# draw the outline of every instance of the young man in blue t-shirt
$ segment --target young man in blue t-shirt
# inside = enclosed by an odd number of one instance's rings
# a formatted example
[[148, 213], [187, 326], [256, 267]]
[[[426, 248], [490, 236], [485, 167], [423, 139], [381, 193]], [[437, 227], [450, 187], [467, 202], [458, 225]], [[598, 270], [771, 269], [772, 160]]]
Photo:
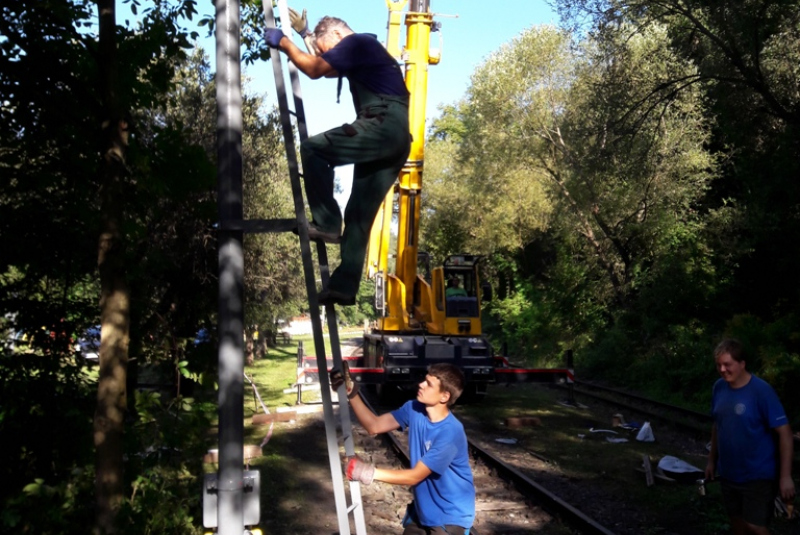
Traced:
[[[774, 390], [764, 381], [747, 371], [741, 343], [735, 340], [723, 340], [714, 351], [716, 366], [721, 377], [714, 385], [712, 393], [712, 410], [713, 420], [711, 447], [705, 472], [706, 478], [713, 479], [715, 470], [721, 480], [723, 500], [731, 521], [733, 535], [768, 535], [768, 521], [772, 514], [776, 479], [781, 498], [790, 504], [795, 494], [795, 487], [791, 475], [793, 452], [793, 438], [785, 412]], [[773, 432], [778, 438], [779, 459], [776, 459]]]
[[[382, 202], [397, 178], [408, 157], [411, 139], [409, 129], [409, 96], [400, 66], [372, 34], [356, 33], [342, 20], [334, 17], [323, 17], [314, 29], [313, 42], [304, 35], [310, 53], [302, 51], [278, 28], [266, 28], [264, 38], [271, 47], [281, 49], [300, 70], [311, 78], [330, 77], [347, 78], [357, 116], [355, 121], [313, 136], [303, 142], [300, 147], [306, 192], [312, 216], [309, 232], [310, 238], [337, 243], [342, 224], [342, 216], [334, 194], [334, 167], [354, 164], [352, 192], [344, 213], [344, 230], [341, 237], [341, 263], [331, 276], [328, 286], [318, 295], [322, 304], [353, 305], [360, 283], [371, 227]], [[301, 18], [295, 11], [292, 16], [294, 24], [300, 18], [300, 34], [306, 33], [305, 12]]]
[[403, 521], [404, 535], [467, 535], [475, 517], [475, 491], [469, 459], [467, 440], [463, 426], [449, 410], [463, 391], [465, 381], [462, 371], [452, 364], [443, 363], [431, 365], [424, 380], [419, 384], [416, 399], [407, 402], [397, 410], [378, 416], [372, 412], [358, 395], [358, 384], [350, 381], [347, 372], [333, 371], [331, 375], [331, 385], [335, 390], [344, 383], [347, 387], [347, 397], [358, 420], [369, 434], [383, 433], [400, 428], [408, 429], [411, 469], [398, 470], [377, 468], [356, 458], [350, 459], [346, 467], [347, 478], [367, 484], [377, 480], [392, 484], [411, 485], [414, 498]]

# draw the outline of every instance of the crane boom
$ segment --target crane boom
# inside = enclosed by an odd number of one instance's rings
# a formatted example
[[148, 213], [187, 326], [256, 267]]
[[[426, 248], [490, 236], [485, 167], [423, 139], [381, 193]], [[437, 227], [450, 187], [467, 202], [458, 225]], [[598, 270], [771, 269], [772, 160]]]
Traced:
[[[381, 330], [404, 330], [420, 324], [413, 312], [413, 291], [417, 282], [417, 265], [419, 237], [420, 198], [424, 166], [425, 134], [428, 76], [428, 66], [439, 63], [439, 55], [431, 55], [430, 42], [431, 33], [438, 29], [430, 9], [429, 0], [410, 0], [409, 11], [403, 12], [409, 0], [392, 1], [386, 0], [389, 11], [387, 50], [405, 65], [405, 83], [410, 94], [409, 113], [409, 124], [412, 141], [409, 157], [399, 176], [396, 188], [388, 194], [373, 226], [367, 263], [367, 276], [371, 278], [377, 276], [384, 277], [385, 313], [378, 323]], [[397, 236], [394, 255], [394, 273], [389, 274], [392, 217], [395, 205], [397, 212]], [[406, 29], [405, 47], [400, 47], [401, 26], [404, 22]]]

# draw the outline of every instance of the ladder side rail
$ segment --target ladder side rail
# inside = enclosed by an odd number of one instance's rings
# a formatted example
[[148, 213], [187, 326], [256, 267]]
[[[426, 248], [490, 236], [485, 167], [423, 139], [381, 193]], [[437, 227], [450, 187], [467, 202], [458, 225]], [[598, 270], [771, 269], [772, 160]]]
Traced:
[[[271, 61], [272, 61], [282, 127], [287, 154], [287, 159], [300, 239], [301, 251], [314, 340], [317, 358], [325, 362], [324, 343], [315, 277], [304, 204], [300, 182], [297, 153], [295, 146], [283, 74], [281, 53], [277, 50], [270, 48]], [[330, 389], [321, 388], [329, 459], [333, 484], [339, 530], [340, 535], [350, 535], [350, 527], [339, 455]], [[270, 0], [263, 0], [263, 8], [267, 27], [276, 27]], [[288, 20], [288, 10], [284, 9], [287, 17], [283, 20]]]
[[[307, 124], [305, 118], [304, 107], [297, 67], [289, 61], [288, 68], [293, 92], [296, 122], [301, 143], [308, 138]], [[338, 334], [338, 322], [334, 307], [325, 307], [332, 351], [333, 363], [334, 367], [341, 367], [342, 363], [340, 340]], [[345, 439], [346, 455], [350, 457], [356, 454], [353, 446], [349, 411], [342, 411], [342, 431]], [[321, 275], [323, 287], [327, 287], [329, 276], [326, 245], [319, 243], [318, 248], [318, 255], [320, 259], [320, 265], [327, 269], [321, 269]], [[326, 366], [318, 362], [318, 367], [320, 371], [320, 381], [324, 384], [329, 384]], [[279, 7], [284, 4], [286, 0], [279, 0]]]
[[[298, 69], [293, 63], [287, 62], [293, 94], [295, 117], [299, 138], [301, 143], [308, 138], [308, 132], [301, 89]], [[329, 337], [334, 367], [341, 367], [343, 362], [338, 328], [338, 319], [334, 306], [325, 306], [326, 317], [329, 333]], [[348, 404], [339, 402], [339, 420], [346, 457], [355, 457], [355, 451], [350, 414]], [[352, 505], [356, 506], [353, 510], [354, 521], [357, 535], [367, 535], [360, 485], [358, 481], [350, 481], [349, 485]], [[327, 287], [330, 274], [326, 245], [322, 243], [317, 243], [317, 250], [323, 287]], [[330, 397], [329, 381], [326, 358], [320, 359], [320, 352], [317, 351], [317, 363], [319, 371], [319, 380], [323, 390], [327, 391]], [[346, 399], [346, 390], [343, 385], [337, 393], [339, 401]], [[279, 0], [278, 6], [283, 19], [285, 0]], [[332, 478], [343, 478], [340, 469]], [[288, 9], [287, 14], [284, 20], [288, 20]]]

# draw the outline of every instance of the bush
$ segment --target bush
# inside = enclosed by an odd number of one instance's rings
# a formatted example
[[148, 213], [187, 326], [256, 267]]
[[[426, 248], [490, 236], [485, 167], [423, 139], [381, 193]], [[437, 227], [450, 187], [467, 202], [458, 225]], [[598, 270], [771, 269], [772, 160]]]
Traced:
[[187, 535], [197, 533], [202, 504], [200, 460], [207, 449], [207, 433], [215, 407], [212, 403], [197, 403], [191, 398], [176, 397], [165, 401], [158, 392], [136, 392], [136, 408], [137, 420], [131, 428], [126, 473], [130, 488], [130, 497], [125, 501], [120, 516], [122, 533], [143, 534]]
[[[86, 373], [75, 364], [72, 356], [63, 354], [3, 353], [0, 357], [0, 434], [3, 438], [4, 461], [0, 470], [0, 479], [4, 482], [0, 487], [0, 532], [68, 533], [85, 531], [86, 503], [93, 504], [92, 499], [86, 500], [86, 494], [91, 491], [91, 484], [86, 486], [85, 467], [91, 463], [93, 454], [91, 417], [93, 413], [96, 395]], [[85, 527], [81, 530], [71, 530], [67, 527], [74, 521]]]

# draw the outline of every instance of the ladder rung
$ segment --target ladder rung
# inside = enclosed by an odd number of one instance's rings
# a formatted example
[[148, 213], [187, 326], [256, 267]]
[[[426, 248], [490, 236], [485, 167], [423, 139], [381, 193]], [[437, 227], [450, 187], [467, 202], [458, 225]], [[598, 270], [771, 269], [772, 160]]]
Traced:
[[272, 233], [289, 232], [299, 227], [296, 219], [271, 219], [267, 220], [259, 219], [251, 220], [234, 220], [224, 222], [221, 226], [221, 230], [230, 231], [242, 231], [246, 233]]
[[351, 505], [350, 505], [347, 510], [347, 514], [349, 514], [361, 506], [361, 503], [355, 503]]

